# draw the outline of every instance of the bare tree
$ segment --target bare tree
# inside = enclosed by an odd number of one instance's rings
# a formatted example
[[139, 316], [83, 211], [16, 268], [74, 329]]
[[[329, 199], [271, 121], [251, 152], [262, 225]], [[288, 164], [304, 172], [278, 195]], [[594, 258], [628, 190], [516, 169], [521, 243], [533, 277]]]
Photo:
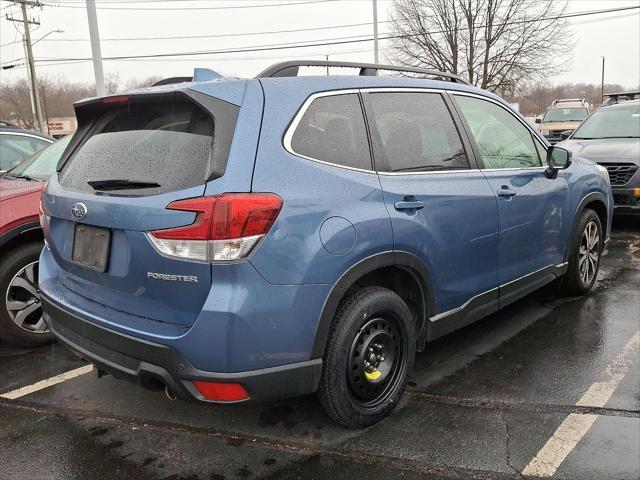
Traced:
[[392, 44], [390, 59], [404, 65], [439, 70], [461, 75], [474, 84], [482, 88], [507, 94], [517, 92], [526, 84], [548, 81], [550, 77], [567, 69], [566, 56], [573, 47], [573, 39], [566, 20], [558, 17], [566, 10], [567, 1], [513, 0], [394, 0]]

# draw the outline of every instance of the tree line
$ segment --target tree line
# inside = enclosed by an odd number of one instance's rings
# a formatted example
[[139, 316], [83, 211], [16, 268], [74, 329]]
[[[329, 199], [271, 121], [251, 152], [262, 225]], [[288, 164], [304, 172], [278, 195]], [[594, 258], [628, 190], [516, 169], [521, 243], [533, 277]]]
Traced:
[[[51, 77], [38, 75], [38, 89], [44, 117], [49, 118], [74, 116], [73, 103], [84, 98], [95, 96], [96, 90], [93, 84], [71, 81], [61, 77]], [[30, 94], [31, 88], [29, 78], [21, 78], [10, 82], [3, 82], [0, 86], [0, 120], [16, 123], [33, 129], [35, 125], [32, 112]], [[121, 80], [119, 73], [115, 72], [105, 75], [105, 88], [108, 94], [149, 86], [161, 79], [161, 77], [153, 76], [142, 79], [131, 79], [125, 82]]]

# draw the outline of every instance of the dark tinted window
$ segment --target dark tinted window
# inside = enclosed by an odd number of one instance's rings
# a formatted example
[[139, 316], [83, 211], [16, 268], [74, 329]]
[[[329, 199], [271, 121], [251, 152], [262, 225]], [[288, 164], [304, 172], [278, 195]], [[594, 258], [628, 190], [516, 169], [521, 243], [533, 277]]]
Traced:
[[374, 143], [376, 166], [378, 170], [396, 172], [415, 172], [436, 170], [468, 168], [469, 166], [459, 135], [444, 101], [438, 93], [401, 92], [392, 93], [371, 93], [368, 97], [373, 110], [374, 119], [378, 129], [381, 145]]
[[115, 194], [150, 195], [183, 189], [204, 184], [215, 168], [212, 160], [214, 149], [214, 118], [201, 107], [187, 100], [167, 100], [130, 102], [121, 106], [111, 107], [96, 118], [91, 136], [78, 147], [64, 166], [60, 175], [60, 181], [63, 186], [83, 191], [94, 191], [87, 182], [111, 180], [126, 180], [158, 183], [159, 187], [140, 189], [119, 189]]
[[298, 155], [345, 166], [371, 170], [370, 154], [362, 111], [359, 99], [357, 94], [344, 94], [317, 98], [313, 101], [304, 114], [291, 139], [291, 149]]

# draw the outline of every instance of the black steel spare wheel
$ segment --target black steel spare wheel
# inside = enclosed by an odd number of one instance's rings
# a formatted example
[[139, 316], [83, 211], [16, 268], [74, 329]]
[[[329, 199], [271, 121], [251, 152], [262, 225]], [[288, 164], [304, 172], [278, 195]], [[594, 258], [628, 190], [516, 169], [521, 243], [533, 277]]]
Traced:
[[350, 389], [353, 396], [363, 408], [374, 408], [387, 399], [388, 395], [392, 393], [405, 367], [404, 351], [406, 347], [404, 343], [406, 336], [402, 332], [397, 322], [390, 313], [386, 313], [384, 317], [378, 317], [368, 320], [360, 330], [353, 341], [349, 355], [350, 361], [347, 366], [347, 373]]
[[365, 287], [343, 301], [334, 318], [325, 353], [319, 391], [320, 399], [328, 414], [336, 421], [344, 426], [356, 428], [373, 425], [391, 413], [401, 398], [407, 382], [407, 377], [413, 366], [415, 350], [415, 316], [401, 297], [391, 290], [380, 287]]

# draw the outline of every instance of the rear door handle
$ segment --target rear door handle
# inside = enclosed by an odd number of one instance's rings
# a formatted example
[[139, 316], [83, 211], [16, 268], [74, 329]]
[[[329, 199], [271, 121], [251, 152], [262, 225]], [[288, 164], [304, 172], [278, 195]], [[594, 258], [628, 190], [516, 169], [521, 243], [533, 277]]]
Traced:
[[508, 187], [503, 185], [497, 192], [497, 195], [502, 197], [509, 198], [514, 197], [517, 193], [517, 192], [508, 188]]
[[405, 210], [418, 210], [424, 208], [424, 204], [422, 201], [412, 200], [406, 200], [404, 201], [395, 202], [394, 206], [396, 210], [402, 211]]

